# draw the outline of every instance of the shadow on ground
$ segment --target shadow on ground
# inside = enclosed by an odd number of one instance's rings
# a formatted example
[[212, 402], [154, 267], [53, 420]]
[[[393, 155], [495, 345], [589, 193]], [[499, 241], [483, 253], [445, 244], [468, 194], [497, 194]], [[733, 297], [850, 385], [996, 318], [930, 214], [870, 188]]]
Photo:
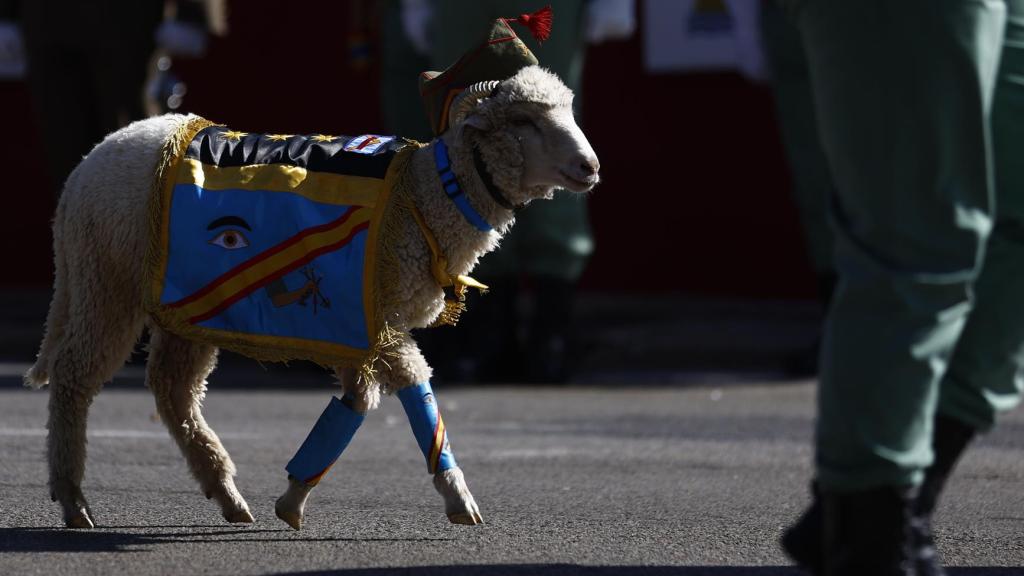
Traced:
[[[151, 526], [143, 528], [138, 526], [124, 527], [115, 526], [86, 530], [39, 528], [0, 528], [0, 553], [67, 552], [81, 553], [96, 552], [132, 552], [149, 551], [162, 544], [183, 544], [236, 543], [255, 542], [260, 543], [283, 542], [430, 542], [451, 540], [453, 538], [357, 538], [335, 537], [305, 537], [290, 529], [225, 528], [221, 526]], [[160, 532], [142, 532], [155, 529]]]
[[573, 564], [514, 564], [510, 565], [476, 565], [436, 566], [397, 568], [359, 569], [328, 571], [284, 573], [274, 576], [456, 576], [803, 576], [802, 572], [790, 567], [707, 567], [659, 566], [585, 566]]
[[[439, 566], [365, 569], [346, 569], [334, 571], [323, 571], [280, 573], [274, 576], [493, 576], [804, 576], [803, 572], [793, 567], [775, 566], [724, 566], [718, 567], [698, 566], [584, 566], [573, 564], [511, 564], [511, 565]], [[1024, 576], [1024, 568], [956, 568], [949, 570], [949, 576]]]
[[[450, 538], [305, 538], [292, 530], [280, 529], [225, 528], [221, 526], [183, 525], [179, 526], [116, 526], [87, 530], [76, 530], [45, 528], [0, 528], [0, 553], [27, 553], [50, 552], [77, 553], [102, 552], [148, 552], [161, 545], [261, 542], [367, 542], [371, 541], [396, 542], [453, 540]], [[802, 572], [792, 567], [779, 566], [586, 566], [575, 564], [492, 564], [488, 565], [453, 565], [284, 572], [275, 576], [598, 576], [802, 576]], [[971, 567], [949, 569], [949, 576], [1024, 576], [1024, 567]]]

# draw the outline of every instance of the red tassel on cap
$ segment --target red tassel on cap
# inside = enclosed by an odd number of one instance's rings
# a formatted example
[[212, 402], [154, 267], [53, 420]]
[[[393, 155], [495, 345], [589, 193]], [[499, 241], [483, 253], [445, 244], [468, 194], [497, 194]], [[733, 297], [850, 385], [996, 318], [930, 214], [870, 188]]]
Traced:
[[539, 42], [547, 40], [550, 35], [551, 31], [553, 11], [550, 5], [549, 5], [531, 14], [522, 14], [513, 21], [523, 24], [528, 28], [535, 39]]

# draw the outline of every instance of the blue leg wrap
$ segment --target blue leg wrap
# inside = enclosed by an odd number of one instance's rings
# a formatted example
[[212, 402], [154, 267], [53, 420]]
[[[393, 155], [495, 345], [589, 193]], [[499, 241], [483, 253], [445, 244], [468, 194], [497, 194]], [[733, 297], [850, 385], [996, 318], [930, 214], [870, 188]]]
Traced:
[[335, 462], [347, 446], [366, 416], [355, 411], [336, 397], [332, 397], [330, 402], [321, 415], [305, 440], [286, 467], [287, 472], [293, 477], [309, 485], [315, 485]]
[[405, 410], [417, 442], [427, 461], [428, 470], [431, 474], [458, 466], [449, 444], [444, 423], [440, 413], [430, 383], [426, 382], [398, 390], [397, 394]]

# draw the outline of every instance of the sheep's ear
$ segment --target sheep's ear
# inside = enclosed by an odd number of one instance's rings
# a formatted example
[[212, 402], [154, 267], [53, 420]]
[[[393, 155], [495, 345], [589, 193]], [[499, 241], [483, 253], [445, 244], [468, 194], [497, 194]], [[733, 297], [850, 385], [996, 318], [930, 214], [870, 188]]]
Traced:
[[492, 127], [490, 121], [482, 114], [470, 114], [463, 120], [463, 129], [467, 128], [471, 128], [485, 132], [491, 130]]

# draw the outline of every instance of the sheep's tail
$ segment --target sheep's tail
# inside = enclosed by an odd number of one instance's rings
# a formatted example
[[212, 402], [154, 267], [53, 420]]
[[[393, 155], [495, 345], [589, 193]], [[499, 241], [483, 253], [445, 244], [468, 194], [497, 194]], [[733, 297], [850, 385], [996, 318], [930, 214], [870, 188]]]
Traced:
[[47, 317], [45, 333], [35, 363], [24, 375], [24, 386], [37, 389], [46, 386], [49, 382], [49, 372], [68, 318], [69, 308], [67, 291], [63, 283], [58, 280], [55, 284], [53, 296]]
[[57, 352], [68, 322], [69, 314], [69, 297], [67, 283], [67, 264], [63, 243], [61, 239], [61, 216], [64, 210], [59, 205], [55, 219], [54, 234], [55, 272], [54, 290], [46, 320], [45, 331], [38, 355], [34, 364], [25, 374], [23, 380], [26, 387], [38, 389], [46, 386], [49, 382], [49, 373], [54, 357]]

